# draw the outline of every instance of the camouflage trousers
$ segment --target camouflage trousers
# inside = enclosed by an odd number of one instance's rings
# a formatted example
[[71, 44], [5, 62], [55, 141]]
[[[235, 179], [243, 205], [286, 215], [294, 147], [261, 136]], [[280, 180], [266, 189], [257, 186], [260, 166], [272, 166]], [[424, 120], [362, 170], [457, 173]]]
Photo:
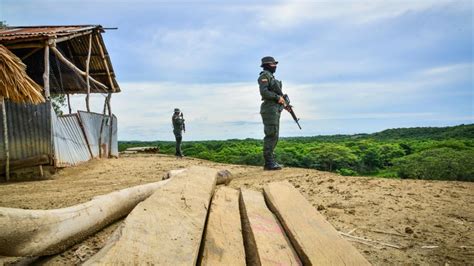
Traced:
[[263, 140], [264, 141], [263, 148], [263, 156], [266, 164], [267, 164], [275, 161], [274, 151], [279, 139], [279, 126], [280, 114], [279, 112], [269, 117], [268, 115], [262, 114], [262, 118], [264, 126], [264, 132], [265, 136]]
[[183, 154], [181, 148], [182, 138], [182, 134], [179, 132], [180, 133], [174, 132], [175, 137], [176, 141], [176, 150], [175, 155], [178, 156], [183, 156]]

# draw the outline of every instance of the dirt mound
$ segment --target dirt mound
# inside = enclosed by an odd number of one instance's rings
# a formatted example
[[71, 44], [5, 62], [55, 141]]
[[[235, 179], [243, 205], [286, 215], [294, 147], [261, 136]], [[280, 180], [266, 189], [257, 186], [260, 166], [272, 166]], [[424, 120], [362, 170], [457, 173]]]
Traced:
[[[55, 209], [89, 201], [92, 197], [135, 185], [161, 180], [167, 171], [187, 167], [191, 165], [200, 165], [229, 170], [235, 178], [228, 186], [236, 188], [244, 187], [261, 190], [265, 183], [280, 180], [288, 180], [318, 209], [337, 230], [355, 236], [347, 239], [373, 264], [404, 264], [408, 263], [423, 264], [466, 264], [474, 262], [474, 183], [438, 181], [380, 179], [365, 177], [346, 177], [314, 170], [293, 168], [286, 168], [281, 171], [264, 171], [259, 167], [220, 164], [192, 158], [178, 159], [168, 156], [143, 154], [107, 160], [95, 160], [76, 167], [64, 169], [54, 176], [54, 179], [34, 182], [10, 183], [0, 185], [0, 206], [30, 209]], [[118, 225], [119, 221], [57, 256], [37, 259], [35, 263], [52, 264], [78, 264], [95, 254]], [[12, 262], [20, 260], [16, 258], [2, 258], [0, 262]], [[369, 239], [373, 241], [362, 241], [356, 237]]]

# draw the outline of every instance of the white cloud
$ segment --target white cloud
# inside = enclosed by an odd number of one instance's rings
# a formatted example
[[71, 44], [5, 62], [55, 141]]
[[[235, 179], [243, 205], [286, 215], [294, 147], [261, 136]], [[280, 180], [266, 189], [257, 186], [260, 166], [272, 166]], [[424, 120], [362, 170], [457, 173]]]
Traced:
[[469, 5], [469, 1], [439, 0], [407, 1], [402, 0], [374, 1], [359, 1], [355, 0], [351, 1], [346, 0], [338, 1], [311, 1], [290, 0], [258, 8], [259, 19], [258, 24], [264, 28], [280, 28], [285, 29], [297, 26], [304, 23], [312, 21], [333, 20], [347, 21], [351, 23], [365, 23], [374, 22], [383, 19], [394, 18], [409, 12], [419, 12], [436, 7], [448, 7], [463, 8]]
[[[420, 99], [429, 98], [435, 88], [448, 85], [459, 79], [458, 74], [465, 77], [472, 69], [472, 64], [456, 64], [420, 70], [404, 80], [369, 82], [339, 82], [308, 84], [284, 84], [284, 91], [290, 95], [296, 113], [301, 120], [303, 131], [298, 130], [288, 113], [282, 113], [282, 136], [311, 135], [329, 133], [351, 133], [364, 132], [362, 124], [356, 127], [358, 121], [372, 121], [371, 124], [363, 124], [376, 130], [381, 129], [390, 121], [397, 121], [405, 126], [410, 126], [407, 121], [445, 121], [464, 122], [473, 120], [472, 116], [459, 116], [439, 111], [429, 106], [416, 106]], [[119, 139], [164, 140], [173, 140], [170, 118], [174, 108], [179, 107], [184, 112], [188, 131], [185, 136], [186, 140], [198, 139], [261, 138], [263, 134], [259, 112], [260, 98], [257, 83], [186, 84], [180, 83], [151, 82], [121, 83], [122, 92], [112, 97], [112, 110], [117, 115], [119, 123]], [[102, 112], [104, 96], [96, 94], [92, 99], [92, 111]], [[73, 107], [84, 110], [84, 96], [74, 96]], [[451, 97], [448, 90], [446, 101], [458, 98], [459, 94]], [[462, 97], [473, 97], [472, 93]]]

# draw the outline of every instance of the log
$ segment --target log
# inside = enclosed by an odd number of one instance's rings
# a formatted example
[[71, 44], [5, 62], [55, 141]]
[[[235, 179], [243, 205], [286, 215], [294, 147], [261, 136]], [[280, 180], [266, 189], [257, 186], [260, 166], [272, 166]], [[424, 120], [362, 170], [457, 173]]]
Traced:
[[225, 187], [219, 187], [216, 191], [213, 197], [207, 224], [205, 237], [203, 243], [203, 248], [202, 259], [200, 265], [245, 265], [245, 253], [243, 241], [240, 215], [239, 210], [239, 191], [237, 190]]
[[[230, 183], [233, 178], [229, 170], [223, 169], [225, 170], [220, 170], [217, 174], [216, 186], [217, 185], [223, 185], [221, 184], [227, 185]], [[170, 178], [183, 172], [187, 170], [188, 169], [177, 169], [175, 170], [171, 170], [164, 175], [162, 179], [165, 180]], [[128, 148], [127, 151], [129, 150]]]
[[13, 208], [0, 208], [0, 255], [5, 256], [35, 256], [55, 254], [64, 250], [73, 244], [78, 242], [88, 236], [127, 214], [140, 202], [149, 196], [158, 188], [164, 185], [167, 181], [158, 182], [137, 186], [121, 190], [104, 195], [95, 197], [88, 202], [65, 208], [49, 210], [29, 210]]
[[299, 255], [304, 265], [370, 265], [370, 263], [347, 241], [340, 236], [338, 232], [288, 181], [269, 183], [264, 186], [264, 193], [268, 206], [278, 217], [292, 243]]
[[[39, 155], [17, 160], [10, 160], [9, 165], [10, 170], [15, 170], [23, 168], [41, 165], [50, 163], [49, 162], [49, 156], [45, 154], [41, 155]], [[5, 164], [6, 163], [2, 162], [0, 164], [0, 173], [4, 173]]]
[[245, 249], [246, 253], [246, 261], [247, 265], [297, 265], [301, 264], [299, 259], [289, 240], [286, 236], [283, 229], [274, 215], [266, 206], [262, 193], [256, 191], [241, 189], [240, 200], [240, 209], [241, 215]]
[[85, 263], [85, 265], [196, 265], [198, 255], [208, 209], [215, 185], [217, 170], [204, 167], [192, 167], [180, 174], [173, 177], [166, 185], [159, 189], [145, 201], [139, 204], [126, 219], [121, 227], [117, 229], [104, 248]]

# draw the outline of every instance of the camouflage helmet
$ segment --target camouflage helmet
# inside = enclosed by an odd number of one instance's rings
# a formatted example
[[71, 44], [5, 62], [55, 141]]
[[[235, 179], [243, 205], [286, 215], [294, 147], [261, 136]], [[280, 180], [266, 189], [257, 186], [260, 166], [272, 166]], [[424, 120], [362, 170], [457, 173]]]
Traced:
[[179, 113], [180, 111], [180, 109], [179, 108], [175, 108], [174, 111], [175, 113]]
[[277, 62], [273, 57], [269, 56], [266, 56], [262, 58], [261, 61], [261, 66], [262, 68], [264, 64], [269, 64], [271, 63], [278, 64], [278, 60]]

